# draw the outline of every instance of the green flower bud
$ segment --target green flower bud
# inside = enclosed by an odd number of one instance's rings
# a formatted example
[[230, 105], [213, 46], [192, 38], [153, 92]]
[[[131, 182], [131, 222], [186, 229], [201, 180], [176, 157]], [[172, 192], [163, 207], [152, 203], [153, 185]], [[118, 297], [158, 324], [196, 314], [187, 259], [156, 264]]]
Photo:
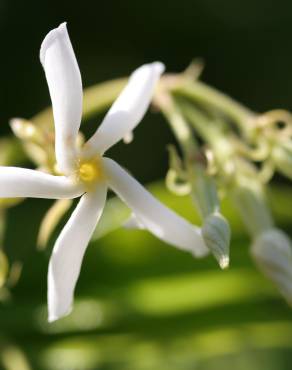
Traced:
[[205, 242], [207, 246], [215, 257], [219, 264], [222, 269], [227, 268], [229, 264], [229, 252], [230, 238], [231, 236], [230, 227], [228, 222], [220, 213], [216, 212], [207, 217], [204, 222], [202, 229], [202, 235]]
[[292, 247], [291, 242], [287, 235], [282, 231], [276, 228], [272, 228], [258, 235], [255, 239], [251, 247], [251, 253], [256, 263], [264, 275], [272, 281], [277, 287], [288, 303], [288, 304], [292, 306]]
[[290, 179], [292, 179], [292, 145], [287, 144], [283, 144], [283, 145], [275, 147], [272, 152], [272, 158], [275, 165], [278, 171]]
[[245, 182], [233, 189], [232, 196], [236, 207], [250, 235], [255, 237], [263, 232], [263, 231], [271, 229], [273, 226], [273, 222], [271, 214], [269, 209], [266, 204], [263, 190], [262, 186], [251, 178], [248, 184], [246, 182], [249, 180], [244, 180]]

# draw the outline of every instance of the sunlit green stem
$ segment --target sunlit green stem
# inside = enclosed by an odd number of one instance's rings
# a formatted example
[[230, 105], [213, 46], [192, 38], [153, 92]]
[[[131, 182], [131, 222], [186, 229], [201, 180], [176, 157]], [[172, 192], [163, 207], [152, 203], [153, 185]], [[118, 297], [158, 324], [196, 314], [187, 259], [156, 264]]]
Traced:
[[219, 204], [216, 192], [216, 188], [211, 179], [207, 178], [203, 163], [200, 163], [202, 156], [199, 149], [190, 126], [186, 121], [181, 113], [179, 108], [169, 95], [167, 104], [161, 105], [161, 109], [169, 124], [180, 146], [184, 156], [184, 161], [187, 173], [187, 176], [192, 188], [192, 194], [199, 209], [203, 219], [213, 212], [218, 210]]
[[193, 127], [198, 134], [203, 140], [216, 154], [216, 159], [219, 164], [223, 167], [229, 159], [234, 153], [234, 149], [232, 144], [225, 133], [222, 124], [218, 120], [210, 119], [199, 109], [195, 105], [185, 101], [180, 101], [180, 108], [183, 114], [188, 121]]
[[214, 88], [209, 86], [202, 82], [197, 80], [195, 81], [184, 80], [180, 83], [174, 85], [172, 91], [178, 95], [184, 96], [204, 106], [208, 109], [212, 108], [223, 114], [228, 118], [234, 121], [243, 132], [246, 132], [250, 127], [252, 119], [256, 114], [251, 111], [242, 105], [223, 93]]
[[198, 156], [199, 150], [196, 142], [193, 136], [191, 129], [186, 121], [185, 121], [178, 108], [171, 97], [169, 96], [167, 97], [168, 101], [167, 104], [160, 105], [160, 108], [171, 128], [173, 133], [177, 140], [184, 155], [185, 159], [189, 160], [194, 159]]

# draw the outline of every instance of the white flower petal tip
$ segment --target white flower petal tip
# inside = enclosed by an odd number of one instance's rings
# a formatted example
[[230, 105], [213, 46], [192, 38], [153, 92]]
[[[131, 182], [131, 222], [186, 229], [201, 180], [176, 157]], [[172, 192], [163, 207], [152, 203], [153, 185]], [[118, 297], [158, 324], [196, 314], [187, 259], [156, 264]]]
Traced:
[[154, 64], [154, 68], [156, 68], [157, 72], [157, 73], [161, 74], [165, 72], [165, 65], [161, 62], [154, 62], [156, 63], [152, 63]]
[[59, 25], [60, 26], [50, 31], [46, 36], [43, 41], [41, 45], [40, 52], [40, 60], [42, 65], [44, 66], [45, 62], [45, 57], [47, 49], [51, 46], [53, 42], [60, 38], [64, 37], [68, 37], [67, 24], [68, 23], [64, 22], [63, 23]]
[[73, 307], [74, 306], [70, 306], [70, 307], [67, 311], [63, 312], [61, 312], [49, 313], [48, 320], [49, 323], [53, 323], [54, 322], [71, 314]]
[[156, 74], [159, 75], [163, 74], [165, 70], [165, 65], [161, 62], [158, 61], [143, 65], [135, 71], [134, 70], [133, 75], [141, 69], [143, 68], [147, 69], [146, 68], [150, 70]]
[[126, 86], [122, 91], [108, 112], [98, 129], [86, 144], [88, 153], [91, 155], [96, 152], [103, 153], [134, 130], [136, 126], [140, 123], [148, 108], [153, 96], [156, 86], [161, 74], [164, 70], [164, 65], [159, 62], [152, 63], [143, 65], [137, 69], [132, 73]]
[[129, 144], [133, 141], [134, 137], [133, 133], [131, 130], [130, 132], [126, 134], [123, 138], [124, 145], [125, 144]]
[[[51, 323], [58, 320], [63, 317], [67, 316], [71, 313], [73, 304], [74, 296], [74, 290], [68, 290], [67, 287], [71, 285], [70, 279], [66, 275], [66, 270], [63, 280], [59, 281], [62, 274], [60, 263], [52, 254], [49, 265], [48, 276], [48, 321]], [[64, 260], [63, 262], [65, 267]], [[72, 284], [75, 285], [75, 282]]]

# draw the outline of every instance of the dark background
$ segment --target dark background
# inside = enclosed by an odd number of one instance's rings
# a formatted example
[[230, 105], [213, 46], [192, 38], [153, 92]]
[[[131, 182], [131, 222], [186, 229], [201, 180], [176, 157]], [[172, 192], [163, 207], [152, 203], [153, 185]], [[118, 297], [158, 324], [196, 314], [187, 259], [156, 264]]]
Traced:
[[[0, 0], [0, 43], [1, 47], [0, 98], [1, 105], [0, 114], [1, 132], [9, 132], [8, 119], [17, 116], [28, 118], [50, 104], [47, 86], [38, 57], [40, 44], [47, 32], [67, 20], [70, 35], [79, 63], [85, 87], [106, 80], [126, 75], [141, 64], [155, 60], [162, 60], [166, 65], [168, 71], [182, 71], [194, 57], [201, 57], [205, 60], [206, 66], [202, 77], [204, 81], [224, 91], [256, 111], [260, 112], [275, 108], [292, 108], [292, 87], [290, 81], [292, 77], [292, 1], [252, 0], [239, 1], [229, 0], [214, 1], [208, 0], [159, 0], [55, 1], [29, 1]], [[165, 146], [172, 138], [165, 124], [158, 118], [147, 121], [136, 130], [136, 139], [130, 147], [115, 147], [113, 155], [134, 172], [141, 181], [148, 181], [159, 178], [165, 174], [167, 162]], [[142, 166], [138, 159], [144, 156]]]

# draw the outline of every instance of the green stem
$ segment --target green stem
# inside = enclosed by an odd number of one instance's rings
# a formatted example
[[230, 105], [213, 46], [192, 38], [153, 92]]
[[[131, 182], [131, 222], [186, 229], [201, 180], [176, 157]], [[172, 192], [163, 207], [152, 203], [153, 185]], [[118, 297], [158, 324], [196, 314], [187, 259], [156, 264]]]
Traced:
[[251, 120], [256, 114], [250, 110], [223, 93], [214, 88], [209, 86], [202, 82], [197, 80], [193, 82], [187, 81], [183, 83], [175, 85], [172, 89], [172, 91], [177, 94], [187, 97], [205, 106], [209, 109], [214, 108], [225, 115], [231, 119], [237, 124], [241, 131], [245, 133], [249, 129], [251, 124]]
[[167, 120], [179, 144], [184, 155], [184, 161], [188, 175], [188, 179], [192, 188], [192, 196], [199, 209], [202, 219], [204, 219], [214, 212], [219, 211], [219, 202], [215, 184], [212, 179], [206, 175], [204, 166], [199, 161], [201, 154], [191, 128], [179, 109], [171, 97], [169, 97], [169, 104], [161, 107], [161, 109]]
[[233, 155], [234, 151], [233, 146], [227, 136], [224, 132], [222, 128], [221, 122], [211, 120], [194, 105], [188, 102], [180, 102], [180, 108], [182, 112], [188, 121], [194, 128], [199, 135], [213, 150], [216, 154], [216, 158], [223, 164]]
[[180, 108], [183, 114], [189, 122], [197, 132], [202, 139], [212, 145], [217, 141], [218, 135], [221, 135], [220, 128], [216, 126], [214, 121], [210, 120], [206, 115], [193, 104], [189, 102], [180, 100], [179, 103]]
[[178, 142], [183, 153], [185, 158], [192, 158], [198, 154], [198, 147], [191, 130], [188, 124], [184, 119], [176, 105], [171, 97], [169, 97], [170, 101], [166, 106], [161, 106], [161, 111], [169, 124], [172, 131]]

